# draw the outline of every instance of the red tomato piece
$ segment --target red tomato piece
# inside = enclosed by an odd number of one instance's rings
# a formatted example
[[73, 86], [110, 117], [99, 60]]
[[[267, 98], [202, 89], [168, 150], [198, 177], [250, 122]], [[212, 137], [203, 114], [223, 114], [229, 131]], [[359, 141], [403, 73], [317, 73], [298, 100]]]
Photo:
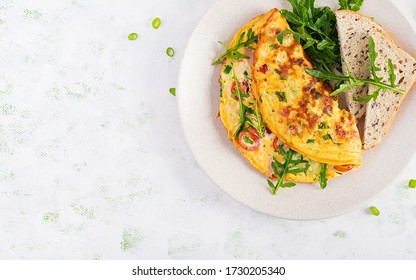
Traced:
[[[250, 94], [250, 86], [251, 86], [247, 80], [243, 80], [241, 83], [239, 80], [239, 88], [241, 92], [241, 93], [246, 94]], [[239, 101], [239, 99], [237, 95], [235, 95], [236, 91], [236, 83], [234, 80], [231, 85], [231, 92], [234, 96], [234, 99], [238, 101]], [[244, 98], [243, 99], [244, 101]]]
[[240, 146], [244, 149], [248, 151], [255, 151], [259, 149], [260, 145], [260, 137], [256, 134], [250, 131], [241, 131], [239, 135], [237, 140]]
[[354, 165], [350, 164], [352, 165], [344, 165], [334, 166], [335, 170], [336, 170], [340, 172], [347, 172], [353, 169], [354, 167]]
[[273, 142], [273, 147], [275, 151], [278, 151], [279, 150], [279, 146], [278, 143], [279, 139], [280, 138], [276, 137]]
[[260, 67], [258, 70], [260, 72], [264, 74], [266, 74], [269, 70], [269, 68], [267, 64], [265, 64], [261, 66]]

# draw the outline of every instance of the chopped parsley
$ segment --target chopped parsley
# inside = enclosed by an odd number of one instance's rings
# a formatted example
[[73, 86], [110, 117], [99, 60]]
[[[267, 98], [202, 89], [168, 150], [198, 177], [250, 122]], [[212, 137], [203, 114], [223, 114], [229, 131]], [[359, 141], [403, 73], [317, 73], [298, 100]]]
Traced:
[[285, 92], [281, 92], [278, 91], [274, 93], [278, 96], [279, 101], [282, 102], [287, 103], [286, 93]]
[[322, 138], [322, 139], [326, 141], [331, 140], [332, 140], [332, 138], [330, 134], [325, 134], [327, 135], [323, 135]]
[[329, 125], [325, 122], [323, 122], [319, 124], [318, 127], [320, 129], [329, 129], [330, 128]]
[[312, 144], [315, 143], [316, 140], [314, 139], [308, 139], [306, 143], [308, 144]]
[[277, 49], [281, 46], [278, 44], [272, 44], [270, 45], [269, 46], [269, 50], [272, 51]]
[[230, 65], [227, 65], [224, 69], [224, 73], [227, 74], [229, 74], [231, 72], [232, 68]]

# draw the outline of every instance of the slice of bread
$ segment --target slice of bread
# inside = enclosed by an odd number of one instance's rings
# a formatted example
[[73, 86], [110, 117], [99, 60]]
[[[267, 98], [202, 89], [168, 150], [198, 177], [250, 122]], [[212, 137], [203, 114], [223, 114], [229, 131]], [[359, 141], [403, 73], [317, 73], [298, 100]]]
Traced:
[[[388, 38], [391, 36], [384, 31], [382, 27], [369, 18], [357, 12], [344, 10], [340, 10], [335, 12], [337, 20], [337, 26], [339, 37], [339, 42], [343, 61], [342, 69], [344, 75], [349, 75], [348, 68], [352, 77], [366, 79], [370, 77], [370, 73], [367, 68], [370, 64], [368, 53], [368, 36], [370, 32], [378, 31]], [[363, 116], [366, 110], [366, 104], [355, 102], [354, 99], [360, 98], [366, 96], [368, 92], [368, 86], [361, 87], [356, 87], [347, 92], [345, 96], [347, 108], [354, 116], [357, 120]]]
[[[416, 79], [416, 59], [401, 49], [387, 36], [381, 32], [372, 30], [369, 34], [373, 39], [375, 43], [375, 50], [378, 54], [376, 61], [376, 66], [382, 70], [376, 74], [383, 79], [383, 82], [390, 84], [388, 70], [388, 60], [391, 59], [394, 66], [395, 74], [397, 76], [395, 84], [402, 90], [407, 93], [409, 91]], [[364, 127], [363, 144], [363, 149], [367, 150], [376, 146], [381, 142], [382, 138], [388, 131], [398, 110], [400, 105], [406, 96], [389, 90], [381, 90], [376, 101], [370, 101], [367, 105]], [[373, 93], [378, 88], [373, 86], [369, 86], [369, 94]]]

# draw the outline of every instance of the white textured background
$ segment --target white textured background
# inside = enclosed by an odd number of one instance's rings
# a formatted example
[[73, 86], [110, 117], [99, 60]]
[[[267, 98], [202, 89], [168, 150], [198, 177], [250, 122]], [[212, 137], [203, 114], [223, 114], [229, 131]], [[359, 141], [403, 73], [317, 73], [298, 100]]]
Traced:
[[[416, 159], [402, 174], [398, 185], [393, 185], [370, 202], [383, 212], [379, 217], [370, 216], [367, 205], [347, 215], [329, 220], [309, 222], [285, 221], [252, 211], [222, 193], [197, 166], [182, 136], [175, 100], [167, 90], [176, 85], [180, 61], [192, 29], [214, 0], [35, 0], [0, 0], [0, 259], [213, 259], [217, 258], [300, 259], [416, 259], [416, 191], [405, 186], [411, 177], [416, 178]], [[394, 1], [416, 28], [416, 3], [412, 0]], [[154, 17], [162, 18], [162, 25], [158, 31], [150, 26]], [[177, 50], [174, 59], [165, 55], [167, 46]], [[126, 38], [131, 31], [139, 34], [139, 40], [130, 41]]]

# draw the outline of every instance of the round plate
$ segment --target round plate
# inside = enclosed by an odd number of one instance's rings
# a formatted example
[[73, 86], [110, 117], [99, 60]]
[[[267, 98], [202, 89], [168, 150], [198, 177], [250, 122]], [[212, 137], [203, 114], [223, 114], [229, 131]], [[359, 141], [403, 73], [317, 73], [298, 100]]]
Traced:
[[[199, 165], [214, 182], [225, 192], [238, 201], [258, 211], [282, 218], [300, 220], [310, 220], [328, 218], [343, 214], [364, 203], [392, 183], [411, 159], [416, 150], [416, 130], [413, 111], [416, 106], [416, 96], [409, 94], [401, 107], [392, 127], [380, 146], [368, 152], [363, 152], [363, 164], [361, 168], [341, 178], [331, 180], [326, 190], [321, 190], [318, 184], [298, 184], [295, 188], [279, 190], [277, 196], [272, 195], [266, 181], [266, 177], [253, 168], [237, 150], [229, 140], [221, 121], [217, 116], [219, 109], [219, 66], [210, 66], [213, 61], [224, 52], [224, 48], [218, 41], [228, 42], [239, 29], [252, 18], [275, 7], [279, 9], [291, 9], [286, 0], [218, 0], [207, 12], [196, 27], [190, 40], [182, 63], [178, 87], [178, 104], [181, 121], [185, 137]], [[372, 17], [387, 30], [401, 47], [412, 55], [416, 55], [416, 37], [412, 26], [390, 1], [366, 0], [361, 12], [366, 15]], [[327, 5], [337, 8], [337, 1], [323, 1]]]

